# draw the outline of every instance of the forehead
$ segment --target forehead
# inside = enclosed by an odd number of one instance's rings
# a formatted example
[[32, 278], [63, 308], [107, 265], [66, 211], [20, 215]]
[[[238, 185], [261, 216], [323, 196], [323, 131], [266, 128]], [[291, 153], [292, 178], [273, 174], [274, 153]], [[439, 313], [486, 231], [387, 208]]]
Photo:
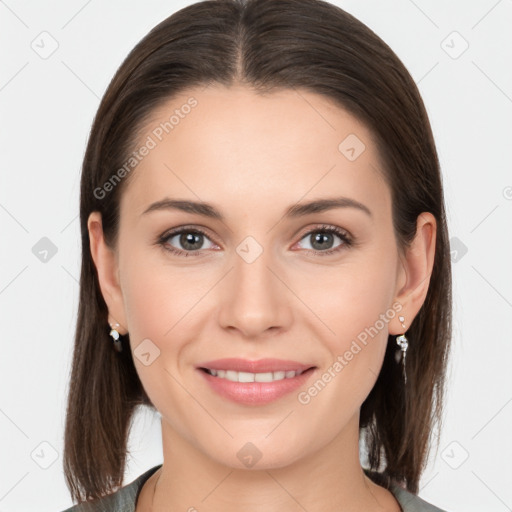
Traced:
[[151, 202], [160, 200], [167, 196], [206, 200], [213, 203], [222, 203], [225, 199], [246, 209], [264, 201], [268, 203], [296, 203], [305, 195], [315, 196], [328, 194], [334, 191], [373, 203], [383, 203], [388, 192], [381, 175], [379, 157], [370, 131], [359, 120], [327, 98], [305, 90], [287, 89], [262, 95], [244, 86], [227, 87], [217, 85], [186, 90], [154, 110], [140, 132], [138, 147], [146, 145], [151, 148], [136, 166], [133, 177], [123, 196], [122, 202], [129, 202], [134, 213], [140, 213]]

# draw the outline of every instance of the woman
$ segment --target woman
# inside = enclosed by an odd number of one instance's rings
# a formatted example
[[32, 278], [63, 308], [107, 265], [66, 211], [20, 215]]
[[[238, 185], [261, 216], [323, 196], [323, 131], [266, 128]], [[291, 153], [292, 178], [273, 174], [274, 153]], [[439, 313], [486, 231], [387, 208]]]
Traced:
[[[85, 502], [68, 510], [154, 511], [177, 510], [440, 511], [416, 496], [434, 425], [440, 421], [445, 373], [451, 333], [451, 278], [447, 228], [439, 163], [427, 115], [415, 83], [393, 51], [367, 27], [336, 6], [317, 0], [212, 0], [185, 7], [159, 24], [133, 49], [112, 80], [96, 115], [84, 159], [81, 184], [82, 263], [79, 311], [65, 431], [64, 470], [74, 502]], [[161, 414], [163, 462], [122, 488], [130, 421], [139, 404], [149, 406]]]

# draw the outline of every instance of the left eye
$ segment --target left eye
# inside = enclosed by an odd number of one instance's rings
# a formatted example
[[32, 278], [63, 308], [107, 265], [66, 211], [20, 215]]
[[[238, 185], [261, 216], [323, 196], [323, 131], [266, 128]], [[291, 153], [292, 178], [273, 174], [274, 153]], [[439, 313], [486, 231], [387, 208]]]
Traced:
[[[349, 237], [343, 232], [335, 228], [328, 227], [330, 228], [323, 228], [308, 232], [301, 240], [306, 240], [310, 245], [303, 248], [315, 251], [323, 254], [337, 251], [343, 245], [349, 246], [350, 242]], [[338, 244], [333, 246], [335, 237], [342, 241]]]

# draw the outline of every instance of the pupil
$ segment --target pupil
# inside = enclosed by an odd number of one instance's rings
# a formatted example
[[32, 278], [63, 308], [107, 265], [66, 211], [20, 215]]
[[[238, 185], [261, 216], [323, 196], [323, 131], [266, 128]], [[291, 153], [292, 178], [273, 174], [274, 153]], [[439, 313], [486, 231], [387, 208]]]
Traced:
[[197, 247], [194, 247], [194, 243], [196, 243], [200, 241], [201, 234], [188, 233], [182, 235], [181, 238], [180, 242], [184, 248], [192, 250], [197, 249]]
[[[332, 235], [327, 233], [319, 233], [314, 236], [313, 248], [314, 247], [315, 249], [315, 244], [319, 244], [320, 245], [316, 248], [323, 249], [327, 248], [325, 242], [329, 242], [332, 237]], [[327, 245], [331, 245], [329, 244], [327, 243]]]

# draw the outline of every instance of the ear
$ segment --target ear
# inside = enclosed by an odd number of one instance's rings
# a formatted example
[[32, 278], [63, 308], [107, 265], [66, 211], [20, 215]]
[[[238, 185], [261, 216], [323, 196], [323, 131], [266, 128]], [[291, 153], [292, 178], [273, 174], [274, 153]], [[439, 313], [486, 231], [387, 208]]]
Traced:
[[[389, 324], [389, 333], [394, 335], [403, 334], [410, 326], [424, 302], [428, 291], [434, 260], [435, 253], [437, 225], [435, 217], [430, 212], [424, 212], [418, 216], [416, 234], [414, 239], [404, 255], [400, 257], [397, 284], [397, 290], [394, 301], [401, 304], [402, 308]], [[405, 329], [399, 319], [399, 316], [404, 317]]]
[[96, 267], [101, 291], [103, 297], [107, 305], [109, 313], [108, 321], [113, 324], [117, 323], [120, 325], [117, 329], [122, 336], [127, 333], [127, 324], [125, 314], [123, 297], [119, 281], [117, 254], [105, 242], [103, 233], [101, 213], [96, 211], [90, 214], [88, 220], [88, 226], [91, 254], [93, 260]]

